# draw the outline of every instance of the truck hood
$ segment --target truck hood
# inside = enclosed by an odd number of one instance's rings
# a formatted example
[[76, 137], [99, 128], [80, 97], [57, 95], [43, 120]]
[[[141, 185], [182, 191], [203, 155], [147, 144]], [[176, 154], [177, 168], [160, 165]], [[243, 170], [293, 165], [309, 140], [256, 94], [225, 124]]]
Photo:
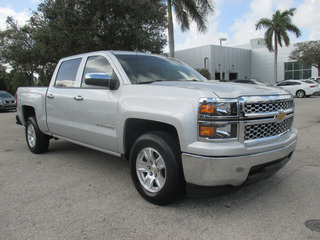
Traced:
[[208, 91], [208, 90], [214, 93], [220, 98], [236, 98], [242, 96], [260, 96], [281, 95], [288, 95], [288, 92], [278, 87], [254, 85], [249, 84], [231, 83], [215, 82], [211, 81], [207, 82], [198, 82], [176, 81], [161, 81], [152, 83], [152, 85], [168, 86], [173, 87], [192, 89], [197, 90]]

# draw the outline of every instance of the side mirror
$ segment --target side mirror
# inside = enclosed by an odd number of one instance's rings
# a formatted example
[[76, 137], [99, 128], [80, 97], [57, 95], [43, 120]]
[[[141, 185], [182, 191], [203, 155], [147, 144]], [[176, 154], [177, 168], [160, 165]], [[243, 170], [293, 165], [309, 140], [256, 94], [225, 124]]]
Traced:
[[117, 89], [119, 85], [118, 84], [118, 79], [111, 79], [110, 75], [106, 73], [87, 73], [85, 76], [85, 83], [88, 85], [98, 86], [107, 87], [111, 90]]

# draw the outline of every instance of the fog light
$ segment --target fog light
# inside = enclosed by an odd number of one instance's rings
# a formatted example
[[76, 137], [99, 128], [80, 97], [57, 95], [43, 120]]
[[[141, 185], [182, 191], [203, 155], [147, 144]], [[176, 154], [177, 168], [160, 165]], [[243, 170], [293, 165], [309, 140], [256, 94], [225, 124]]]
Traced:
[[237, 124], [233, 123], [232, 124], [224, 123], [212, 123], [214, 124], [206, 125], [199, 125], [199, 137], [213, 139], [230, 139], [237, 138]]
[[211, 126], [200, 126], [200, 136], [203, 137], [213, 138], [216, 134], [216, 128]]

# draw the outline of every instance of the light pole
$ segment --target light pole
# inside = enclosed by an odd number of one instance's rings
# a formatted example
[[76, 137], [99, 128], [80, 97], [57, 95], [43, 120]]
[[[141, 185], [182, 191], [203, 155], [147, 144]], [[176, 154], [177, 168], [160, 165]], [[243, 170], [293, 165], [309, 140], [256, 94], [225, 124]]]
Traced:
[[219, 38], [220, 42], [220, 80], [222, 80], [222, 68], [223, 70], [222, 65], [222, 41], [226, 41], [228, 39], [226, 38]]

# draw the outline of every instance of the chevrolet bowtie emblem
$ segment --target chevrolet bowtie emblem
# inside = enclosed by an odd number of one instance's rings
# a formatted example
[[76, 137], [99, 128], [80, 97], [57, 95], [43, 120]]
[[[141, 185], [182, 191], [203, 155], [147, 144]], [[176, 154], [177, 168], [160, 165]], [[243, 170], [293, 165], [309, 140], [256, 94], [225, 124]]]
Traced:
[[275, 116], [276, 119], [280, 121], [282, 121], [286, 116], [286, 115], [283, 111], [279, 111], [279, 114]]

